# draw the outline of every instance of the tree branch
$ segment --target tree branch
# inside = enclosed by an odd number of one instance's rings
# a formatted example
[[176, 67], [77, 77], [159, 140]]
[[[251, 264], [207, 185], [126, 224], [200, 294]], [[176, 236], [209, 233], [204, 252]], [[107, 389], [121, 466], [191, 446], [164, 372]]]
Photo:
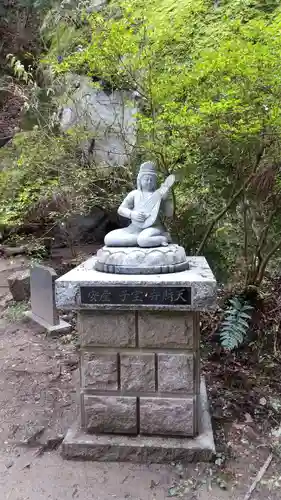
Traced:
[[243, 193], [242, 210], [243, 216], [244, 236], [244, 258], [246, 267], [248, 270], [248, 208], [245, 194], [245, 190]]
[[261, 254], [261, 252], [267, 237], [269, 229], [270, 229], [272, 221], [274, 217], [278, 211], [278, 207], [271, 212], [266, 225], [261, 235], [261, 237], [256, 251], [256, 255], [259, 257]]
[[[256, 284], [259, 285], [260, 285], [263, 279], [267, 265], [268, 265], [268, 263], [274, 254], [281, 246], [281, 239], [279, 239], [272, 248], [263, 259], [259, 267], [259, 268], [256, 280]], [[279, 235], [280, 237], [280, 232]]]
[[206, 231], [197, 251], [195, 255], [200, 255], [217, 222], [224, 216], [232, 205], [237, 200], [244, 190], [246, 190], [254, 176], [262, 158], [265, 150], [265, 145], [264, 145], [257, 154], [256, 159], [255, 165], [253, 170], [246, 180], [245, 180], [243, 184], [234, 194], [223, 209], [216, 215], [210, 223]]

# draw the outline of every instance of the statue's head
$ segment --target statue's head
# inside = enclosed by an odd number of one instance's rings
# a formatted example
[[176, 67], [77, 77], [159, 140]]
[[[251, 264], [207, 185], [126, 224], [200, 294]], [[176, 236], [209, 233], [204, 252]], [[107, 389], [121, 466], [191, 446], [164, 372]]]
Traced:
[[155, 191], [156, 187], [157, 178], [154, 164], [151, 162], [144, 162], [140, 167], [139, 173], [137, 179], [137, 189], [140, 190], [151, 192]]

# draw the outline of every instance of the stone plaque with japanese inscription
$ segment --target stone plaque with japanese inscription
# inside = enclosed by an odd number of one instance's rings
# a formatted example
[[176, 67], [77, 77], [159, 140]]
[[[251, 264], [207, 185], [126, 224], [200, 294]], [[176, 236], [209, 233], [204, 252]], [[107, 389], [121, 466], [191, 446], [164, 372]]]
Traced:
[[170, 287], [124, 287], [116, 286], [112, 287], [92, 286], [80, 286], [81, 304], [127, 305], [143, 304], [144, 305], [191, 305], [191, 287], [178, 287], [174, 286]]

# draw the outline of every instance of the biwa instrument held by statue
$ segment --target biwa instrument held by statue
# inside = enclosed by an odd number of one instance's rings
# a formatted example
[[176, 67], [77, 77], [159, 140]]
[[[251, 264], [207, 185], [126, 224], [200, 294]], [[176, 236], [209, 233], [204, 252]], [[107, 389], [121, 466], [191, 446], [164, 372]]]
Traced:
[[159, 214], [162, 199], [167, 193], [176, 181], [176, 178], [174, 174], [170, 174], [161, 186], [155, 191], [153, 193], [150, 198], [145, 200], [138, 205], [138, 211], [148, 215], [144, 222], [140, 222], [134, 221], [134, 225], [142, 229], [145, 229], [152, 226], [155, 222]]

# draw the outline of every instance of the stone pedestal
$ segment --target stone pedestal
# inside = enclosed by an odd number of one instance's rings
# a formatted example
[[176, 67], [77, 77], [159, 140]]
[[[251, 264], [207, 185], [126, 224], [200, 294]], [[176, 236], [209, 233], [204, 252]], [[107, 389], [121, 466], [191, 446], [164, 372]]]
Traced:
[[132, 274], [137, 275], [142, 274], [146, 275], [151, 274], [162, 274], [173, 273], [183, 271], [189, 268], [189, 264], [185, 252], [184, 248], [174, 244], [170, 244], [166, 246], [151, 248], [129, 247], [109, 247], [105, 246], [98, 251], [96, 256], [95, 269], [99, 271], [116, 274]]
[[94, 270], [95, 258], [91, 258], [87, 262], [56, 280], [56, 303], [60, 309], [76, 309], [78, 313], [78, 331], [81, 345], [80, 354], [80, 419], [68, 433], [62, 445], [63, 455], [67, 458], [88, 458], [94, 460], [129, 460], [137, 462], [164, 462], [174, 460], [209, 460], [215, 452], [204, 381], [200, 381], [199, 328], [199, 318], [200, 310], [211, 308], [215, 304], [216, 292], [216, 282], [204, 258], [189, 258], [189, 270], [167, 275], [139, 275], [131, 276], [107, 274]]

